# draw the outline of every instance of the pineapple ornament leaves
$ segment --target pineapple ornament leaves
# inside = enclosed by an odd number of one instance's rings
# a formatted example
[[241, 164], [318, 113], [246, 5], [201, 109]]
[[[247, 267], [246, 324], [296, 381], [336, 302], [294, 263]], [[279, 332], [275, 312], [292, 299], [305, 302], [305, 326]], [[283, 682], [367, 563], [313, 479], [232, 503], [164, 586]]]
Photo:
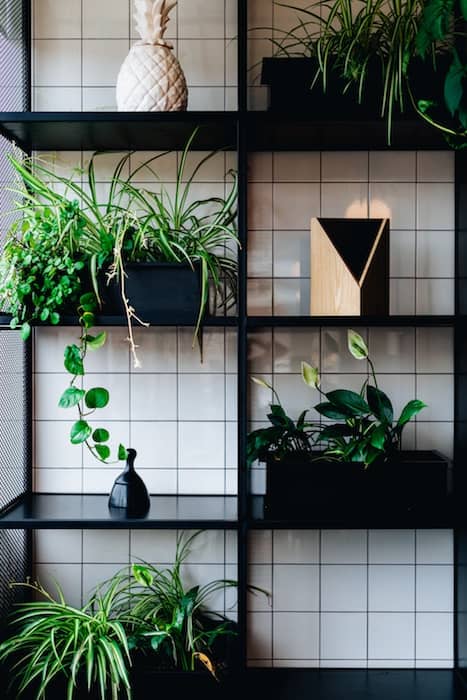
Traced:
[[173, 53], [171, 44], [163, 39], [168, 26], [170, 13], [176, 4], [176, 0], [134, 0], [136, 27], [142, 40], [133, 45], [120, 70], [117, 81], [117, 106], [119, 111], [184, 111], [187, 107], [188, 94], [185, 77], [179, 62]]

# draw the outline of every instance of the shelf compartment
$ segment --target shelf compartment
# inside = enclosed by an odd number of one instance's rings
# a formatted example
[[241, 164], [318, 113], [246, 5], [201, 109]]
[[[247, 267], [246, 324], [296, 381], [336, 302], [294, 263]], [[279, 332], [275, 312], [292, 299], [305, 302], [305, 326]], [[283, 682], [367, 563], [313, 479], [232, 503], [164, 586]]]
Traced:
[[272, 700], [310, 700], [341, 700], [345, 698], [352, 700], [464, 700], [467, 696], [463, 683], [455, 670], [445, 669], [402, 670], [322, 669], [248, 669], [243, 687], [248, 687], [250, 696], [258, 694]]
[[457, 317], [449, 315], [418, 315], [408, 316], [404, 315], [380, 316], [304, 316], [249, 316], [247, 320], [247, 327], [252, 328], [275, 327], [322, 327], [326, 326], [337, 327], [362, 327], [366, 326], [373, 327], [377, 326], [384, 327], [454, 327]]
[[349, 150], [393, 149], [402, 150], [431, 149], [445, 150], [447, 146], [440, 132], [423, 123], [421, 119], [393, 121], [391, 147], [387, 143], [387, 127], [384, 120], [358, 121], [317, 121], [304, 114], [294, 114], [274, 112], [262, 112], [258, 111], [247, 114], [248, 130], [248, 146], [250, 151], [278, 151]]
[[303, 515], [299, 513], [294, 517], [270, 517], [264, 506], [264, 496], [254, 495], [249, 498], [249, 525], [251, 529], [370, 529], [419, 528], [434, 529], [453, 528], [456, 523], [454, 500], [450, 495], [440, 499], [434, 504], [433, 502], [408, 510], [394, 508], [393, 504], [389, 504], [387, 509], [381, 508], [381, 503], [373, 507], [360, 501], [352, 500], [346, 512], [339, 507], [331, 508], [328, 503], [324, 503], [322, 508], [313, 507], [313, 512]]
[[181, 150], [195, 127], [200, 126], [200, 130], [192, 146], [192, 150], [212, 150], [220, 148], [235, 149], [237, 136], [237, 112], [202, 112], [187, 112], [150, 113], [142, 112], [26, 112], [0, 113], [0, 133], [9, 140], [15, 142], [25, 150], [115, 150]]
[[197, 529], [234, 529], [238, 528], [237, 507], [237, 498], [233, 496], [220, 496], [202, 495], [196, 496], [172, 495], [150, 496], [151, 506], [146, 518], [113, 518], [108, 511], [108, 495], [82, 494], [35, 494], [30, 497], [24, 497], [0, 516], [0, 529], [80, 529], [84, 528], [101, 529]]

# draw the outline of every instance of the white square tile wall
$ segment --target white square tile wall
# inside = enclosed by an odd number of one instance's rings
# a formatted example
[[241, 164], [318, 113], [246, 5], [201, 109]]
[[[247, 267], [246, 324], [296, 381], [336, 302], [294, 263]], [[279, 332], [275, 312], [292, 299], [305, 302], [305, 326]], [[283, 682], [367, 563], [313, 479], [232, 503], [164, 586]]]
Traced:
[[267, 589], [272, 596], [269, 602], [250, 594], [248, 604], [248, 656], [250, 666], [275, 666], [383, 668], [453, 667], [453, 564], [452, 531], [370, 530], [270, 531], [252, 532], [249, 543], [249, 582]]
[[308, 315], [310, 310], [310, 222], [312, 217], [390, 217], [390, 314], [452, 314], [454, 309], [454, 156], [452, 152], [395, 152], [330, 152], [249, 154], [249, 211], [248, 308], [250, 314]]
[[[116, 109], [115, 87], [119, 69], [131, 45], [139, 39], [134, 27], [133, 0], [33, 0], [33, 109], [39, 111], [111, 111]], [[235, 110], [237, 105], [237, 41], [236, 0], [179, 0], [177, 8], [172, 12], [167, 37], [172, 43], [186, 76], [189, 93], [188, 110]]]
[[[181, 531], [75, 530], [35, 530], [34, 537], [35, 576], [53, 593], [55, 582], [62, 587], [69, 604], [80, 606], [85, 603], [95, 587], [131, 563], [145, 561], [163, 567], [170, 566], [174, 561], [177, 535], [182, 535]], [[236, 533], [228, 531], [205, 531], [195, 538], [182, 568], [182, 577], [186, 586], [192, 586], [195, 582], [201, 585], [216, 579], [237, 579]], [[231, 619], [236, 619], [236, 589], [227, 589], [218, 593], [209, 602], [209, 608], [226, 615]], [[188, 537], [195, 532], [184, 530], [184, 536]]]

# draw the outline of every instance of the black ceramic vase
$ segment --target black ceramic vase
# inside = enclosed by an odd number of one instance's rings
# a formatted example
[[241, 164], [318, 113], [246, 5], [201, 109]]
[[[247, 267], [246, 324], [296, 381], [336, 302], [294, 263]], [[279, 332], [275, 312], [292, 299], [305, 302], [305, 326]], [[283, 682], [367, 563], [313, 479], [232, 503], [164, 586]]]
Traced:
[[118, 518], [131, 517], [136, 518], [145, 516], [150, 508], [150, 501], [147, 489], [142, 479], [136, 472], [134, 466], [134, 462], [137, 454], [136, 450], [129, 448], [127, 451], [127, 457], [126, 466], [124, 470], [116, 479], [111, 491], [108, 504], [111, 515]]

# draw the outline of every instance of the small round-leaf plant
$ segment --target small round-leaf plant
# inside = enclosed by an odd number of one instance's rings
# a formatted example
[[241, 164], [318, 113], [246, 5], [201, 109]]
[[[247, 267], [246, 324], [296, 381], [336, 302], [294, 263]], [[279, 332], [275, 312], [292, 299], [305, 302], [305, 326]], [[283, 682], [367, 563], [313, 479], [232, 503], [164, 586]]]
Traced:
[[[89, 419], [98, 410], [108, 405], [110, 397], [108, 390], [102, 387], [92, 387], [86, 390], [78, 386], [85, 374], [84, 362], [88, 351], [101, 348], [106, 342], [106, 332], [102, 331], [96, 334], [91, 333], [95, 322], [95, 313], [98, 307], [94, 293], [86, 293], [81, 295], [78, 309], [81, 332], [78, 344], [71, 344], [66, 347], [64, 353], [64, 367], [71, 376], [70, 384], [60, 397], [59, 404], [61, 408], [77, 408], [78, 414], [78, 420], [72, 425], [70, 433], [70, 442], [75, 445], [85, 444], [93, 456], [102, 463], [107, 463], [111, 455], [111, 450], [108, 444], [110, 437], [109, 431], [102, 427], [92, 427]], [[118, 460], [126, 459], [127, 449], [120, 443], [117, 455]]]
[[257, 459], [264, 460], [271, 452], [279, 459], [298, 450], [302, 452], [311, 452], [315, 447], [325, 448], [319, 457], [333, 461], [362, 462], [365, 468], [377, 461], [386, 461], [400, 448], [402, 433], [405, 425], [427, 405], [416, 398], [405, 405], [398, 419], [395, 419], [391, 399], [379, 388], [374, 366], [363, 338], [355, 331], [349, 330], [347, 336], [349, 353], [358, 361], [366, 360], [369, 368], [369, 376], [364, 382], [359, 393], [348, 389], [341, 389], [325, 392], [321, 389], [319, 369], [306, 362], [301, 363], [302, 378], [306, 385], [318, 391], [324, 400], [314, 406], [314, 410], [326, 419], [337, 422], [323, 424], [306, 422], [306, 409], [300, 416], [296, 423], [286, 415], [272, 386], [263, 380], [252, 379], [257, 383], [273, 391], [278, 403], [271, 406], [271, 412], [267, 417], [273, 426], [253, 431], [248, 437], [247, 457], [250, 464]]

